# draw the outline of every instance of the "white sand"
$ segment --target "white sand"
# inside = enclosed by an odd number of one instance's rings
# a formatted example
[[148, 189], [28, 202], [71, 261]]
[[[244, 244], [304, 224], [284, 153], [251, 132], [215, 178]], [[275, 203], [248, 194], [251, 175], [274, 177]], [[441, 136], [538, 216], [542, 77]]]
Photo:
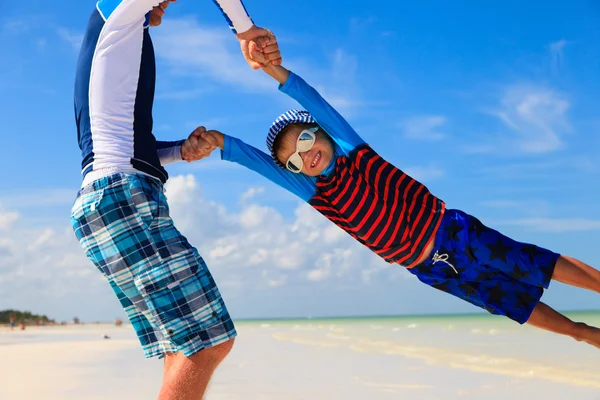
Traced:
[[[209, 400], [244, 399], [396, 399], [400, 398], [433, 399], [568, 399], [575, 400], [600, 399], [600, 350], [566, 339], [495, 319], [425, 321], [335, 321], [323, 323], [303, 323], [238, 324], [239, 337], [233, 352], [215, 376], [208, 396]], [[0, 399], [124, 399], [131, 400], [156, 398], [162, 374], [162, 361], [145, 360], [130, 328], [86, 326], [63, 328], [31, 328], [24, 332], [0, 331]], [[101, 339], [106, 332], [112, 340]]]

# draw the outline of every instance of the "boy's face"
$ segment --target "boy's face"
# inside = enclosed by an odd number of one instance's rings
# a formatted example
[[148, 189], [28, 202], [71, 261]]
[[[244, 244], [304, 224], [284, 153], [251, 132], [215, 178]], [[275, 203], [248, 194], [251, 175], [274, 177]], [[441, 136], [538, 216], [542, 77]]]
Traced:
[[[333, 146], [329, 137], [321, 128], [316, 133], [316, 139], [312, 148], [308, 151], [299, 153], [303, 161], [302, 173], [309, 176], [319, 176], [325, 170], [332, 160], [334, 151]], [[316, 126], [309, 124], [292, 124], [282, 133], [281, 144], [276, 154], [279, 161], [285, 166], [288, 160], [296, 151], [296, 147], [299, 135], [305, 129]]]
[[153, 8], [150, 14], [150, 26], [155, 27], [161, 25], [163, 16], [165, 15], [165, 11], [171, 2], [174, 2], [178, 0], [168, 0], [162, 2], [157, 6]]

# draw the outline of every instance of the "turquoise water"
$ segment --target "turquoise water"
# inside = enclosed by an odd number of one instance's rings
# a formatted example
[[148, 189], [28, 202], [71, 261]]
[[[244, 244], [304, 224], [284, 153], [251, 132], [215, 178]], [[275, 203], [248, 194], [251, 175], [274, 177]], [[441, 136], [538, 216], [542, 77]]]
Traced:
[[[353, 351], [393, 355], [408, 358], [416, 358], [429, 363], [452, 363], [456, 360], [467, 369], [489, 368], [498, 373], [506, 373], [505, 369], [497, 367], [504, 364], [525, 374], [529, 371], [542, 371], [544, 366], [553, 366], [553, 370], [543, 371], [549, 375], [562, 374], [566, 376], [578, 375], [589, 377], [597, 375], [596, 371], [600, 370], [600, 350], [585, 343], [579, 343], [570, 338], [541, 330], [526, 325], [522, 326], [506, 318], [490, 315], [443, 315], [355, 318], [341, 318], [298, 320], [244, 321], [237, 324], [241, 327], [277, 331], [277, 339], [321, 347], [345, 347]], [[569, 318], [600, 327], [600, 311], [565, 313]]]
[[[429, 315], [393, 316], [340, 317], [322, 318], [262, 319], [236, 320], [236, 324], [288, 324], [292, 323], [299, 324], [353, 324], [374, 323], [387, 325], [392, 324], [413, 324], [417, 323], [426, 326], [444, 324], [457, 325], [462, 326], [477, 323], [481, 325], [494, 325], [505, 329], [518, 328], [519, 325], [505, 318], [497, 316], [481, 313], [476, 314], [451, 314]], [[600, 327], [600, 310], [592, 311], [580, 311], [564, 312], [566, 316], [575, 321], [588, 323], [588, 324]]]

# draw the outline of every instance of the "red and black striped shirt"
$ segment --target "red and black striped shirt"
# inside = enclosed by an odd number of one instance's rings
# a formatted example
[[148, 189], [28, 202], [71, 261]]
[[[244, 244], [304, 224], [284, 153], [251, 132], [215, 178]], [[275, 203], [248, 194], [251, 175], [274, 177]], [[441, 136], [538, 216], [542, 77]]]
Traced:
[[388, 262], [400, 264], [409, 267], [421, 258], [428, 244], [434, 237], [441, 222], [445, 209], [444, 202], [431, 194], [427, 188], [379, 156], [370, 146], [363, 144], [354, 149], [348, 156], [337, 157], [335, 169], [328, 177], [320, 176], [317, 182], [317, 193], [308, 201], [312, 206], [327, 218]]

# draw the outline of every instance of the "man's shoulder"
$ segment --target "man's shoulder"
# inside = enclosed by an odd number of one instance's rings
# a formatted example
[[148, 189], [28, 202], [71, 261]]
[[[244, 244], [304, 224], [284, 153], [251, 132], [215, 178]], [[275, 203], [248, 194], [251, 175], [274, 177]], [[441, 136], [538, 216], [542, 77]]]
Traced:
[[[96, 8], [104, 20], [107, 21], [115, 12], [120, 4], [123, 3], [123, 0], [99, 0], [96, 4]], [[149, 27], [149, 11], [145, 16], [144, 28]]]

